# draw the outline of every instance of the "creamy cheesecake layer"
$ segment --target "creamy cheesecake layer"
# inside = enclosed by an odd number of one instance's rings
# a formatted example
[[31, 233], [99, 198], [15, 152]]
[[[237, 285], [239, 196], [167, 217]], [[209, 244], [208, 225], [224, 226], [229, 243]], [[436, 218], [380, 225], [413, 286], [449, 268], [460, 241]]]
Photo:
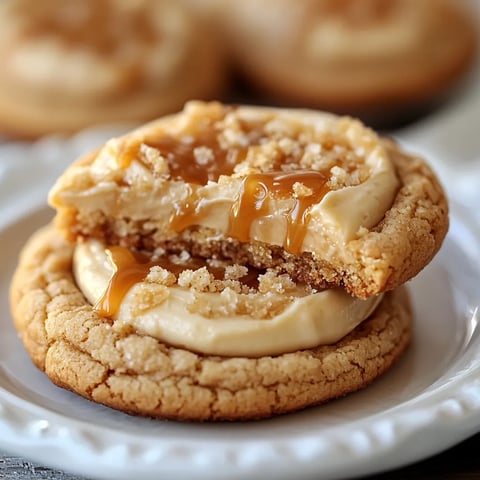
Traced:
[[[345, 336], [372, 313], [380, 301], [381, 295], [365, 300], [355, 299], [339, 288], [316, 292], [303, 285], [297, 285], [283, 276], [276, 276], [269, 272], [259, 273], [257, 278], [244, 278], [242, 270], [232, 273], [233, 267], [228, 265], [225, 270], [227, 279], [215, 280], [209, 271], [215, 267], [187, 268], [191, 259], [178, 259], [173, 266], [177, 275], [160, 266], [162, 261], [142, 263], [129, 253], [107, 248], [96, 240], [77, 245], [74, 256], [74, 273], [77, 284], [91, 304], [102, 314], [114, 319], [113, 327], [119, 329], [133, 328], [140, 333], [148, 335], [170, 344], [206, 354], [253, 357], [279, 354], [336, 342]], [[131, 279], [142, 268], [146, 275]]]
[[56, 226], [71, 242], [93, 238], [110, 245], [117, 245], [151, 252], [160, 247], [172, 252], [188, 251], [197, 257], [229, 259], [235, 263], [260, 268], [279, 268], [296, 280], [318, 288], [344, 287], [348, 293], [363, 299], [397, 287], [419, 272], [437, 251], [448, 226], [446, 200], [435, 175], [422, 159], [406, 153], [394, 142], [380, 137], [356, 120], [313, 111], [240, 106], [192, 102], [180, 113], [158, 120], [120, 138], [112, 140], [99, 150], [69, 166], [50, 192], [50, 204], [57, 209]]
[[[360, 236], [380, 221], [392, 203], [399, 185], [391, 159], [375, 134], [354, 120], [321, 113], [244, 107], [234, 108], [193, 102], [189, 104], [182, 114], [162, 120], [129, 136], [108, 142], [91, 163], [74, 166], [61, 177], [50, 194], [50, 203], [57, 208], [79, 212], [81, 217], [108, 223], [108, 219], [128, 219], [130, 223], [147, 222], [159, 237], [168, 238], [191, 226], [208, 227], [221, 234], [246, 242], [254, 240], [280, 246], [292, 253], [318, 252], [320, 237], [326, 238], [341, 249], [342, 244]], [[76, 225], [83, 236], [89, 236], [89, 226]]]

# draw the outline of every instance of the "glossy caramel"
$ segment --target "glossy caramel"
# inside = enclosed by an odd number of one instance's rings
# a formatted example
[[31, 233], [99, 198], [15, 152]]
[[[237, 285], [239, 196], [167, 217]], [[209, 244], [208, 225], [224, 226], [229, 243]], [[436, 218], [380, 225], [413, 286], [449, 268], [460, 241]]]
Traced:
[[[167, 134], [126, 145], [118, 157], [119, 166], [125, 170], [133, 160], [141, 161], [140, 149], [142, 144], [155, 148], [168, 163], [170, 179], [180, 179], [189, 184], [190, 193], [185, 201], [173, 204], [173, 212], [168, 226], [172, 231], [180, 232], [191, 226], [200, 224], [208, 212], [208, 206], [204, 205], [197, 189], [211, 181], [216, 182], [221, 175], [229, 176], [233, 173], [235, 165], [245, 160], [250, 147], [260, 143], [265, 136], [264, 125], [258, 122], [243, 122], [242, 129], [249, 139], [247, 146], [223, 148], [219, 140], [219, 133], [214, 125], [220, 118], [204, 122], [193, 131], [177, 137]], [[330, 175], [329, 171], [297, 170], [286, 172], [279, 170], [274, 172], [256, 173], [248, 175], [243, 179], [240, 191], [231, 208], [227, 235], [244, 242], [249, 241], [251, 225], [256, 220], [270, 213], [270, 201], [275, 198], [292, 198], [292, 207], [286, 213], [287, 231], [282, 245], [288, 252], [296, 254], [300, 252], [307, 230], [310, 206], [320, 202], [329, 189], [328, 182]], [[297, 182], [311, 190], [311, 194], [306, 196], [295, 195], [294, 186]], [[198, 162], [198, 149], [206, 149], [209, 161]], [[286, 155], [276, 159], [278, 164], [289, 164], [293, 159]], [[323, 147], [329, 151], [334, 147], [334, 143], [326, 141]]]
[[[205, 185], [210, 181], [217, 181], [220, 175], [231, 175], [236, 164], [243, 161], [247, 152], [247, 148], [225, 149], [220, 146], [218, 139], [218, 135], [211, 129], [199, 130], [195, 137], [188, 136], [181, 138], [176, 138], [172, 136], [164, 136], [157, 139], [151, 139], [144, 142], [149, 146], [153, 147], [159, 150], [161, 154], [167, 158], [170, 172], [170, 177], [174, 179], [182, 179], [189, 183], [197, 185]], [[196, 156], [197, 149], [205, 148], [206, 146], [212, 154], [212, 161], [209, 161], [204, 164], [198, 162]]]
[[[232, 207], [230, 215], [230, 221], [228, 235], [241, 241], [250, 241], [250, 229], [253, 222], [269, 213], [269, 204], [272, 198], [292, 198], [293, 202], [292, 206], [285, 215], [287, 223], [287, 230], [283, 246], [289, 253], [300, 253], [308, 224], [308, 213], [311, 206], [319, 202], [330, 190], [327, 184], [329, 177], [325, 172], [315, 171], [294, 171], [292, 172], [272, 172], [247, 175], [242, 182], [242, 188], [239, 197]], [[297, 182], [311, 190], [311, 194], [307, 196], [296, 196], [294, 192], [294, 186]]]
[[[104, 294], [95, 306], [95, 311], [105, 318], [113, 318], [117, 312], [125, 295], [134, 284], [141, 282], [147, 277], [152, 267], [159, 266], [173, 273], [177, 279], [184, 270], [195, 270], [204, 267], [218, 280], [225, 278], [225, 269], [221, 267], [214, 267], [205, 259], [198, 257], [190, 257], [184, 261], [174, 261], [166, 255], [153, 260], [149, 256], [118, 246], [111, 246], [106, 249], [114, 266], [114, 273]], [[250, 267], [246, 275], [240, 279], [241, 283], [253, 288], [258, 288], [258, 276], [262, 271]]]
[[[119, 153], [117, 162], [122, 169], [127, 169], [133, 160], [141, 161], [140, 149], [142, 144], [157, 149], [162, 157], [167, 160], [169, 171], [169, 179], [180, 179], [188, 183], [201, 186], [206, 184], [210, 181], [216, 182], [222, 174], [229, 176], [233, 173], [235, 166], [245, 160], [249, 146], [255, 145], [260, 139], [259, 135], [252, 135], [257, 125], [245, 125], [245, 130], [250, 133], [248, 145], [235, 147], [224, 148], [221, 144], [219, 137], [219, 132], [210, 121], [198, 127], [192, 132], [185, 132], [181, 135], [164, 134], [160, 136], [142, 139], [123, 146], [123, 150]], [[201, 149], [208, 149], [209, 160], [204, 162], [197, 160], [202, 156]]]

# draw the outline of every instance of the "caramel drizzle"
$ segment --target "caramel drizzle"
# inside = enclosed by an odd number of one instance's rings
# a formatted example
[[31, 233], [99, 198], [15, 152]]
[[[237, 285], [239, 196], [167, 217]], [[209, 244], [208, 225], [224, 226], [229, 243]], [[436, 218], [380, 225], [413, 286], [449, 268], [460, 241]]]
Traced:
[[[219, 144], [218, 137], [214, 131], [210, 130], [203, 130], [197, 134], [194, 138], [187, 136], [182, 141], [172, 136], [166, 136], [156, 139], [148, 140], [144, 143], [149, 146], [158, 149], [162, 155], [167, 157], [171, 178], [176, 179], [182, 179], [189, 183], [197, 185], [205, 185], [210, 181], [217, 181], [221, 175], [232, 175], [235, 165], [244, 160], [248, 151], [247, 147], [225, 149]], [[212, 156], [212, 160], [208, 161], [203, 164], [198, 161], [196, 151], [201, 148], [205, 148], [206, 145]]]
[[150, 262], [147, 258], [133, 252], [123, 247], [113, 246], [105, 250], [110, 254], [112, 262], [115, 267], [115, 271], [109, 282], [108, 286], [106, 290], [95, 306], [95, 310], [101, 315], [110, 319], [117, 312], [122, 300], [132, 285], [141, 281], [145, 278], [151, 268], [156, 263]]
[[[231, 209], [228, 235], [241, 241], [248, 241], [250, 237], [250, 229], [253, 222], [269, 213], [269, 205], [272, 198], [293, 198], [293, 206], [284, 214], [287, 222], [287, 230], [283, 246], [290, 253], [299, 253], [305, 237], [309, 220], [309, 211], [311, 206], [319, 202], [330, 190], [327, 184], [329, 177], [326, 173], [318, 171], [295, 171], [293, 172], [273, 172], [253, 174], [246, 176], [242, 183], [241, 193]], [[297, 183], [311, 190], [311, 194], [307, 196], [295, 196], [293, 187]]]
[[[142, 144], [156, 149], [167, 161], [169, 169], [169, 177], [175, 180], [180, 179], [190, 184], [190, 194], [185, 202], [174, 204], [174, 212], [170, 220], [170, 227], [173, 231], [180, 232], [202, 218], [197, 210], [201, 201], [196, 192], [200, 186], [205, 185], [210, 181], [217, 181], [221, 175], [232, 175], [235, 165], [244, 160], [248, 152], [248, 147], [228, 148], [222, 148], [218, 139], [218, 133], [209, 124], [200, 129], [193, 135], [185, 135], [179, 138], [169, 135], [165, 135], [159, 138], [147, 139], [124, 146], [118, 160], [120, 168], [127, 169], [133, 160], [141, 161], [139, 151]], [[211, 159], [203, 164], [198, 162], [198, 149], [196, 155], [196, 149], [205, 148], [207, 145]]]
[[[213, 124], [219, 118], [205, 123], [192, 132], [186, 132], [181, 136], [175, 136], [168, 134], [154, 138], [147, 138], [123, 146], [117, 160], [120, 168], [127, 169], [134, 160], [141, 161], [140, 149], [142, 144], [157, 149], [162, 157], [166, 158], [169, 169], [169, 178], [174, 179], [180, 179], [188, 183], [201, 186], [211, 181], [217, 182], [221, 175], [231, 176], [236, 165], [244, 161], [247, 155], [249, 147], [259, 143], [263, 135], [262, 125], [254, 124], [244, 124], [245, 133], [248, 137], [248, 146], [226, 147], [222, 146], [219, 140], [219, 133]], [[198, 161], [199, 153], [198, 149], [204, 149], [206, 146], [212, 158], [204, 162]], [[224, 114], [234, 108], [229, 107], [225, 109]]]
[[[198, 257], [190, 257], [182, 262], [175, 262], [170, 258], [166, 256], [153, 260], [148, 256], [139, 252], [134, 252], [127, 248], [119, 246], [111, 246], [105, 249], [114, 266], [114, 272], [104, 293], [95, 306], [95, 311], [100, 315], [107, 318], [113, 318], [117, 313], [123, 299], [132, 286], [145, 280], [152, 267], [159, 266], [174, 274], [176, 278], [185, 270], [197, 270], [204, 267], [218, 280], [224, 279], [226, 269], [209, 265], [206, 259]], [[252, 288], [258, 288], [258, 276], [262, 271], [249, 266], [247, 274], [239, 279], [244, 284]]]
[[[283, 214], [287, 222], [287, 229], [283, 245], [286, 251], [295, 254], [300, 253], [307, 230], [310, 208], [315, 204], [319, 203], [330, 190], [328, 183], [330, 176], [327, 172], [304, 170], [289, 172], [273, 172], [250, 174], [243, 179], [239, 195], [231, 207], [227, 235], [243, 242], [249, 242], [251, 226], [254, 221], [268, 215], [272, 199], [284, 199], [292, 198], [293, 204], [291, 208]], [[197, 188], [193, 185], [192, 192], [185, 203], [181, 205], [175, 205], [175, 210], [170, 221], [170, 227], [175, 231], [179, 232], [190, 226], [198, 224], [207, 213], [202, 207], [202, 201], [197, 194]], [[312, 192], [304, 196], [296, 195], [293, 186], [298, 183]]]
[[[180, 138], [168, 135], [153, 139], [147, 139], [124, 146], [118, 161], [121, 168], [126, 169], [134, 159], [140, 160], [139, 150], [142, 143], [158, 150], [168, 163], [170, 178], [183, 180], [189, 184], [190, 193], [185, 201], [173, 205], [174, 209], [168, 226], [175, 232], [180, 232], [193, 225], [199, 224], [208, 213], [198, 192], [199, 187], [205, 185], [210, 181], [217, 181], [221, 175], [232, 175], [235, 165], [245, 160], [250, 146], [260, 143], [264, 133], [262, 126], [257, 123], [243, 125], [244, 132], [250, 136], [248, 146], [223, 148], [218, 140], [218, 134], [211, 122], [207, 122], [190, 135], [186, 134]], [[307, 230], [310, 206], [319, 203], [329, 190], [328, 183], [330, 176], [328, 171], [298, 170], [290, 172], [280, 171], [250, 174], [244, 178], [239, 195], [232, 206], [229, 219], [228, 235], [241, 241], [249, 241], [251, 225], [256, 220], [268, 214], [271, 200], [275, 198], [293, 198], [293, 206], [285, 214], [287, 222], [287, 232], [282, 246], [290, 253], [300, 253]], [[196, 149], [207, 147], [211, 158], [209, 162], [199, 163]], [[296, 182], [311, 190], [311, 194], [307, 196], [296, 196], [293, 188]], [[291, 159], [283, 158], [281, 163], [288, 164]]]

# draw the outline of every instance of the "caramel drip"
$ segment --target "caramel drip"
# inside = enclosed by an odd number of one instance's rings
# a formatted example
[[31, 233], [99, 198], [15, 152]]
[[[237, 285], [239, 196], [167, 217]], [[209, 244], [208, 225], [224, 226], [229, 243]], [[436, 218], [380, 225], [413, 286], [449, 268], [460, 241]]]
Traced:
[[[293, 198], [293, 206], [284, 214], [287, 221], [287, 231], [283, 246], [288, 252], [296, 254], [300, 252], [307, 229], [309, 218], [309, 210], [311, 206], [319, 202], [330, 190], [327, 184], [329, 177], [326, 173], [318, 171], [296, 171], [294, 172], [275, 172], [261, 173], [249, 175], [243, 180], [241, 192], [239, 197], [232, 207], [230, 215], [229, 235], [241, 241], [245, 242], [250, 240], [250, 229], [253, 222], [257, 219], [268, 214], [269, 210], [269, 203], [272, 198]], [[297, 182], [311, 191], [309, 195], [295, 195], [294, 186]]]
[[[173, 179], [180, 179], [190, 185], [191, 192], [186, 201], [174, 205], [174, 212], [170, 220], [170, 228], [174, 231], [178, 232], [201, 221], [203, 215], [200, 207], [200, 200], [197, 194], [198, 187], [205, 185], [210, 181], [216, 182], [222, 174], [229, 176], [233, 173], [235, 166], [245, 160], [250, 146], [258, 144], [264, 135], [263, 124], [258, 122], [243, 122], [242, 128], [248, 139], [248, 145], [224, 148], [219, 142], [219, 133], [211, 123], [207, 123], [191, 133], [181, 136], [165, 135], [154, 138], [149, 138], [129, 144], [123, 146], [117, 160], [120, 168], [127, 169], [133, 160], [141, 161], [140, 149], [142, 144], [157, 149], [162, 157], [166, 158], [169, 169], [169, 177]], [[234, 107], [230, 107], [224, 110], [226, 112]]]
[[[171, 178], [184, 180], [185, 182], [197, 185], [205, 185], [210, 181], [217, 181], [221, 175], [231, 175], [236, 164], [243, 161], [248, 151], [248, 147], [236, 148], [222, 148], [218, 140], [218, 134], [212, 128], [199, 131], [195, 136], [187, 136], [179, 139], [172, 136], [165, 136], [155, 139], [145, 140], [145, 144], [159, 150], [161, 154], [167, 158]], [[207, 155], [206, 161], [202, 162], [201, 155]]]
[[[189, 196], [185, 202], [174, 205], [174, 212], [170, 221], [170, 229], [178, 232], [197, 222], [201, 219], [201, 214], [198, 210], [199, 200], [197, 194], [198, 187], [206, 184], [210, 181], [217, 181], [221, 175], [231, 175], [236, 164], [244, 160], [248, 151], [248, 147], [226, 149], [221, 147], [218, 138], [218, 134], [212, 127], [199, 130], [194, 136], [186, 135], [179, 138], [169, 135], [165, 135], [161, 137], [152, 139], [146, 139], [141, 142], [123, 146], [123, 150], [118, 158], [119, 167], [126, 170], [133, 160], [140, 159], [139, 151], [142, 144], [157, 149], [163, 157], [167, 159], [171, 179], [180, 179], [189, 184], [191, 191]], [[207, 162], [198, 161], [203, 155], [207, 155]]]
[[[207, 260], [199, 257], [190, 257], [186, 260], [182, 262], [175, 262], [169, 257], [160, 257], [154, 260], [147, 256], [138, 252], [134, 252], [125, 247], [115, 246], [111, 246], [106, 249], [115, 267], [114, 273], [104, 294], [96, 304], [95, 309], [100, 315], [107, 318], [111, 318], [115, 316], [125, 295], [134, 284], [141, 282], [146, 278], [152, 267], [159, 266], [171, 272], [178, 278], [179, 274], [186, 270], [195, 270], [206, 267], [216, 280], [224, 279], [225, 273], [225, 269], [220, 267], [214, 267], [208, 264]], [[258, 288], [258, 276], [261, 272], [254, 268], [249, 268], [247, 274], [240, 279], [242, 283], [252, 288]]]
[[215, 123], [223, 120], [226, 114], [237, 107], [229, 106], [223, 109], [220, 116], [206, 121], [190, 131], [185, 131], [180, 135], [165, 134], [136, 141], [129, 144], [124, 144], [118, 156], [118, 164], [121, 169], [127, 169], [134, 160], [142, 161], [140, 151], [142, 144], [157, 149], [162, 157], [166, 159], [169, 169], [169, 178], [174, 179], [180, 179], [187, 183], [200, 186], [205, 185], [210, 181], [216, 182], [221, 175], [229, 176], [233, 173], [235, 166], [245, 160], [250, 147], [259, 144], [265, 136], [264, 128], [264, 122], [256, 121], [239, 121], [246, 145], [232, 146], [221, 145], [220, 137], [220, 130], [216, 128]]
[[207, 213], [200, 208], [201, 200], [197, 195], [198, 185], [190, 184], [191, 192], [186, 201], [182, 203], [174, 203], [174, 212], [173, 212], [169, 222], [170, 229], [176, 232], [180, 232], [187, 228], [202, 221], [202, 217]]
[[[262, 123], [254, 122], [242, 124], [242, 131], [248, 136], [247, 146], [223, 148], [219, 141], [219, 135], [212, 122], [208, 122], [189, 135], [178, 137], [167, 135], [152, 139], [144, 139], [131, 145], [124, 146], [118, 161], [121, 168], [127, 168], [134, 159], [140, 159], [139, 150], [142, 144], [155, 148], [168, 162], [170, 178], [182, 180], [190, 185], [190, 193], [185, 201], [173, 205], [174, 209], [169, 225], [171, 230], [179, 232], [193, 225], [199, 224], [208, 213], [198, 192], [200, 186], [206, 185], [208, 181], [217, 181], [221, 175], [232, 175], [235, 166], [246, 158], [249, 147], [260, 143], [265, 134]], [[245, 242], [250, 240], [250, 227], [255, 220], [269, 213], [269, 205], [272, 198], [292, 198], [293, 204], [291, 208], [285, 215], [287, 222], [287, 231], [283, 246], [288, 252], [295, 253], [300, 252], [307, 230], [310, 206], [320, 202], [329, 189], [327, 183], [330, 178], [328, 172], [298, 170], [290, 172], [281, 171], [251, 174], [244, 178], [239, 196], [231, 207], [228, 235]], [[309, 194], [295, 193], [294, 188], [295, 183], [302, 184], [301, 188], [310, 190]], [[291, 158], [280, 158], [277, 163], [290, 164]], [[324, 148], [330, 149], [334, 146], [325, 141]], [[207, 156], [201, 162], [202, 154]]]
[[117, 311], [124, 296], [133, 285], [141, 281], [147, 276], [149, 271], [155, 264], [147, 258], [133, 252], [123, 247], [114, 246], [107, 249], [115, 266], [115, 271], [104, 294], [95, 306], [95, 310], [101, 315], [108, 318], [113, 317]]

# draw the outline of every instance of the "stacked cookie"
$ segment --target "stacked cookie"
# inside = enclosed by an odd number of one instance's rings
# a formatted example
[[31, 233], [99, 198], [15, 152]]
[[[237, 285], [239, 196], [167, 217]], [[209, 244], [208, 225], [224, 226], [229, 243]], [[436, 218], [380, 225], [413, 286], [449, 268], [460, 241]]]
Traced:
[[70, 165], [50, 192], [50, 203], [58, 210], [55, 223], [34, 235], [23, 251], [11, 288], [11, 305], [18, 333], [36, 366], [46, 372], [53, 382], [92, 400], [127, 412], [161, 418], [188, 420], [240, 420], [267, 417], [315, 405], [364, 387], [393, 364], [410, 342], [412, 314], [404, 284], [425, 266], [439, 249], [448, 227], [447, 203], [441, 187], [427, 164], [350, 118], [312, 111], [237, 106], [192, 102], [177, 114], [163, 118], [123, 137], [111, 140], [100, 150]]

